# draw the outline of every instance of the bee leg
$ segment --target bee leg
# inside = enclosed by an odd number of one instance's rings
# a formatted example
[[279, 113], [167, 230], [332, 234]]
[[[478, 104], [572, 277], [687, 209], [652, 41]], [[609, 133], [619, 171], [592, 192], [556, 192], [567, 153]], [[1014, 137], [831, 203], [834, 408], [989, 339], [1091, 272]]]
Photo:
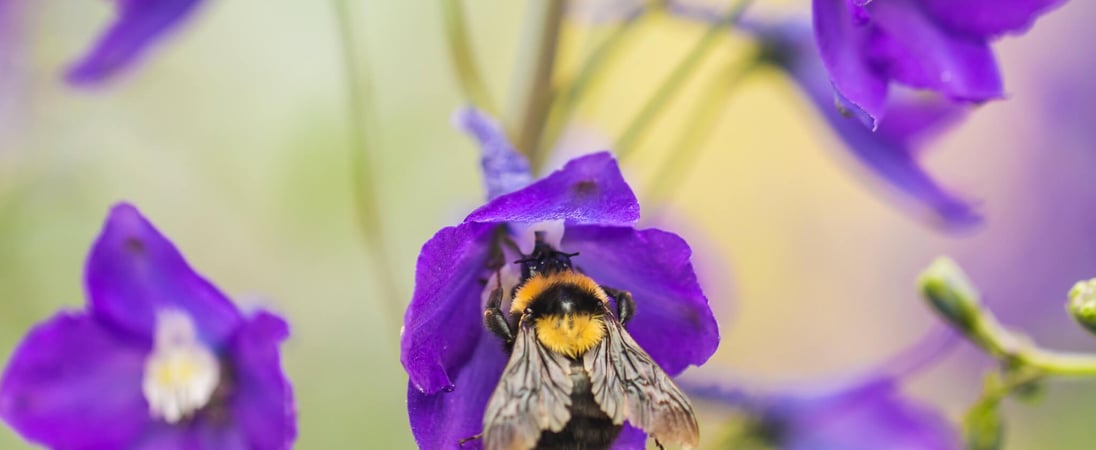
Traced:
[[497, 287], [493, 289], [490, 295], [487, 307], [484, 312], [484, 324], [486, 328], [501, 338], [507, 343], [513, 342], [515, 331], [501, 310], [501, 303], [503, 295], [503, 291], [500, 278]]
[[459, 447], [463, 447], [465, 443], [472, 441], [477, 440], [482, 438], [482, 433], [473, 436], [467, 437], [460, 440], [459, 441]]
[[[661, 450], [665, 450], [664, 446], [659, 442], [657, 438], [655, 439], [654, 439], [656, 447]], [[463, 441], [462, 442], [463, 444]]]
[[617, 307], [617, 316], [622, 325], [626, 325], [633, 317], [636, 309], [635, 302], [630, 292], [604, 286], [601, 286], [606, 293], [615, 300]]

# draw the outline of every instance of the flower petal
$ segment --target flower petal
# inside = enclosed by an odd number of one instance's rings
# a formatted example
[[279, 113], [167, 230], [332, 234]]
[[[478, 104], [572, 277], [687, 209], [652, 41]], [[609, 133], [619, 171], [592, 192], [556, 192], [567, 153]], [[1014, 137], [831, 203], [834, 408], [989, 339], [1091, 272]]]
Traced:
[[289, 325], [279, 316], [260, 310], [246, 322], [229, 344], [229, 356], [233, 370], [232, 399], [230, 405], [240, 431], [246, 438], [245, 448], [259, 450], [277, 450], [290, 448], [296, 436], [296, 413], [291, 385], [281, 366], [278, 345], [289, 336]]
[[48, 447], [60, 449], [125, 448], [150, 422], [148, 407], [141, 390], [145, 361], [151, 342], [140, 342], [117, 334], [93, 318], [84, 313], [60, 313], [48, 321], [35, 327], [16, 349], [0, 383], [0, 416], [26, 439]]
[[868, 47], [871, 60], [895, 80], [912, 87], [936, 91], [957, 100], [977, 102], [1003, 98], [1003, 86], [993, 53], [985, 39], [950, 33], [936, 24], [914, 0], [889, 0], [869, 3], [866, 7], [878, 32], [872, 35]]
[[482, 155], [481, 163], [488, 200], [520, 189], [530, 184], [533, 180], [529, 164], [525, 157], [516, 151], [506, 135], [501, 125], [481, 111], [470, 106], [459, 110], [455, 118], [458, 125], [478, 141]]
[[792, 422], [788, 437], [787, 448], [794, 450], [838, 449], [847, 450], [881, 450], [892, 449], [915, 450], [959, 450], [959, 437], [955, 429], [937, 412], [917, 404], [901, 395], [893, 379], [883, 378], [868, 381], [824, 398], [808, 401]]
[[[479, 336], [469, 338], [476, 344], [468, 363], [456, 370], [454, 388], [451, 392], [424, 393], [411, 382], [408, 387], [408, 411], [411, 429], [420, 449], [442, 449], [457, 448], [460, 440], [480, 434], [487, 402], [495, 388], [508, 358], [502, 341], [479, 327]], [[472, 450], [482, 448], [482, 441], [478, 439], [467, 443], [460, 448]]]
[[423, 247], [417, 263], [414, 295], [406, 312], [404, 327], [401, 337], [401, 361], [410, 378], [411, 385], [425, 394], [454, 389], [453, 375], [468, 361], [483, 330], [482, 317], [484, 309], [481, 300], [484, 279], [488, 277], [489, 240], [497, 227], [491, 224], [465, 223], [455, 227], [445, 228], [436, 233]]
[[565, 224], [606, 225], [631, 225], [639, 219], [639, 204], [634, 194], [625, 181], [616, 162], [609, 152], [600, 152], [573, 159], [562, 168], [522, 189], [496, 198], [471, 213], [465, 220], [471, 222], [512, 223], [532, 223], [565, 219]]
[[933, 220], [948, 227], [961, 228], [978, 224], [982, 220], [970, 204], [942, 188], [919, 166], [912, 146], [927, 137], [928, 133], [936, 131], [959, 118], [962, 112], [958, 106], [944, 104], [938, 99], [926, 99], [922, 96], [911, 97], [908, 91], [896, 90], [889, 105], [887, 118], [881, 121], [877, 131], [873, 132], [841, 114], [831, 106], [831, 88], [821, 60], [811, 49], [812, 44], [806, 27], [795, 22], [776, 25], [753, 25], [753, 30], [780, 54], [777, 59], [781, 65], [792, 77], [861, 164], [865, 166], [898, 191], [916, 201], [918, 205], [930, 212]]
[[118, 5], [120, 9], [116, 20], [100, 38], [94, 47], [80, 60], [70, 67], [66, 76], [69, 82], [76, 84], [89, 84], [103, 81], [133, 62], [151, 45], [193, 12], [201, 0], [119, 0]]
[[612, 450], [644, 450], [647, 448], [646, 444], [648, 437], [646, 433], [626, 422], [620, 434], [612, 445]]
[[85, 282], [89, 293], [91, 313], [101, 320], [142, 337], [150, 339], [154, 334], [156, 312], [165, 309], [179, 309], [189, 314], [204, 339], [216, 347], [234, 332], [243, 320], [239, 311], [218, 289], [192, 270], [183, 257], [170, 241], [158, 231], [131, 204], [119, 204], [112, 209], [101, 233], [94, 245], [86, 265]]
[[1039, 16], [1065, 3], [1065, 0], [919, 0], [921, 4], [934, 18], [938, 22], [956, 32], [979, 36], [988, 36], [993, 37], [1008, 33], [1021, 33], [1027, 31]]
[[676, 376], [689, 365], [701, 365], [713, 354], [719, 343], [719, 330], [707, 300], [700, 288], [690, 261], [691, 250], [681, 237], [656, 229], [637, 230], [628, 227], [573, 226], [566, 229], [561, 251], [581, 253], [574, 260], [575, 264], [600, 284], [632, 292], [636, 303], [636, 314], [626, 328], [636, 340], [669, 375]]
[[868, 127], [874, 129], [877, 121], [883, 117], [887, 88], [887, 79], [870, 65], [864, 53], [865, 48], [872, 31], [870, 26], [856, 20], [853, 13], [861, 11], [860, 7], [848, 4], [846, 0], [812, 0], [815, 35], [820, 55], [837, 94], [827, 96], [828, 109], [834, 109], [833, 102], [837, 101], [855, 115], [868, 119]]

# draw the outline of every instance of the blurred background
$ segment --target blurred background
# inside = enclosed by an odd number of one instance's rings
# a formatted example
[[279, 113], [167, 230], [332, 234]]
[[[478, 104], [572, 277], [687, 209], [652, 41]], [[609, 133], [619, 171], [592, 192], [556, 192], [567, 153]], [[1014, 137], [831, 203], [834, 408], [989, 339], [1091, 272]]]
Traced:
[[[65, 66], [82, 54], [114, 14], [110, 2], [2, 0], [0, 4], [0, 333], [0, 361], [5, 361], [28, 328], [60, 309], [83, 307], [82, 263], [111, 203], [133, 201], [187, 256], [191, 264], [243, 305], [267, 305], [289, 317], [294, 333], [284, 347], [284, 365], [295, 383], [300, 423], [299, 448], [412, 448], [405, 410], [406, 376], [398, 360], [399, 323], [384, 306], [407, 304], [419, 247], [440, 227], [457, 222], [482, 200], [477, 150], [449, 121], [461, 98], [451, 74], [437, 2], [360, 2], [352, 10], [359, 51], [373, 77], [369, 101], [379, 116], [381, 156], [376, 165], [388, 266], [403, 294], [387, 297], [368, 258], [356, 216], [344, 73], [331, 2], [209, 1], [135, 68], [102, 88], [71, 88], [61, 79]], [[716, 131], [701, 149], [700, 162], [665, 205], [642, 204], [650, 219], [656, 210], [693, 244], [702, 278], [723, 330], [723, 345], [703, 371], [763, 388], [851, 374], [919, 340], [936, 322], [916, 294], [914, 278], [938, 254], [950, 254], [963, 264], [1004, 323], [1022, 329], [1048, 347], [1096, 352], [1096, 341], [1074, 325], [1063, 309], [1072, 282], [1096, 276], [1096, 59], [1086, 45], [1095, 38], [1096, 4], [1077, 0], [1043, 18], [1025, 36], [1005, 38], [996, 45], [1010, 99], [985, 105], [926, 149], [925, 163], [943, 184], [979, 201], [986, 225], [959, 235], [942, 232], [921, 221], [854, 165], [839, 141], [793, 84], [774, 71], [757, 72], [737, 88]], [[649, 19], [569, 134], [567, 151], [593, 151], [616, 137], [651, 89], [658, 84], [704, 29], [666, 16]], [[1040, 404], [1008, 404], [1009, 449], [1089, 449], [1096, 381], [1052, 382]], [[465, 3], [480, 66], [497, 101], [508, 92], [524, 2], [488, 0]], [[642, 201], [654, 168], [675, 156], [674, 141], [709, 74], [746, 47], [731, 34], [623, 167]], [[976, 398], [988, 360], [965, 345], [911, 385], [913, 393], [956, 417]], [[561, 74], [574, 69], [582, 39], [600, 26], [572, 23], [566, 29]], [[807, 1], [758, 1], [758, 15], [807, 14]], [[7, 427], [0, 427], [0, 449], [29, 448]]]

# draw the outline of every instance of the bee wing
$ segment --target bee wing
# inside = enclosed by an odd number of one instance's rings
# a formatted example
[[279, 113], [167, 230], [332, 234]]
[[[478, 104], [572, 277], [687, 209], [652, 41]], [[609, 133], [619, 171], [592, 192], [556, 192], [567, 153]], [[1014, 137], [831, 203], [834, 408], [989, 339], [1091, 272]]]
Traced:
[[530, 449], [535, 446], [543, 430], [561, 431], [570, 419], [571, 394], [573, 386], [570, 361], [564, 356], [548, 350], [538, 342], [533, 325], [522, 318], [509, 361], [488, 404], [484, 418], [484, 441], [486, 450], [503, 450]]
[[604, 339], [585, 354], [583, 359], [584, 367], [591, 380], [594, 399], [615, 424], [620, 424], [627, 420], [633, 425], [643, 430], [663, 444], [679, 445], [685, 448], [694, 448], [698, 445], [699, 430], [691, 404], [684, 394], [669, 377], [634, 340], [614, 315], [605, 310], [604, 318], [606, 333]]

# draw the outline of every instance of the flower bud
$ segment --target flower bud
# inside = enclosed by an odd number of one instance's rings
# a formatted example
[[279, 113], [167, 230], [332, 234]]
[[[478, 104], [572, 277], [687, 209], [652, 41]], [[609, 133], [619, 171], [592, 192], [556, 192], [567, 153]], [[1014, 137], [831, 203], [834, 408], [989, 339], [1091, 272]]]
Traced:
[[1084, 327], [1091, 333], [1096, 334], [1096, 278], [1078, 282], [1071, 288], [1068, 295], [1069, 299], [1067, 305], [1068, 312], [1078, 323]]
[[981, 313], [979, 295], [962, 270], [954, 261], [946, 257], [939, 257], [919, 276], [919, 284], [921, 292], [935, 310], [953, 325], [965, 333], [972, 330]]

